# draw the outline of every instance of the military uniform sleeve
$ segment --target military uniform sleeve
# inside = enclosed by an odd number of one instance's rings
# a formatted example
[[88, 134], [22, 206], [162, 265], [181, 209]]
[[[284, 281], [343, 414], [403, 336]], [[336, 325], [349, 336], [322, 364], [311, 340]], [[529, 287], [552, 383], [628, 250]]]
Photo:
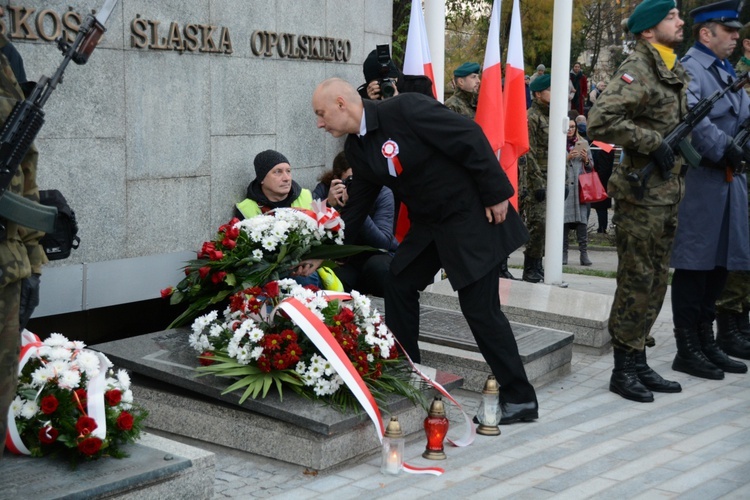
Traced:
[[541, 153], [540, 147], [546, 148], [548, 144], [541, 144], [540, 137], [547, 136], [548, 131], [542, 130], [546, 125], [539, 118], [538, 114], [534, 113], [529, 115], [528, 124], [529, 148], [526, 157], [526, 188], [531, 195], [536, 191], [542, 189], [546, 189], [546, 178], [539, 164], [538, 159]]
[[591, 139], [620, 145], [626, 149], [634, 150], [642, 154], [646, 155], [657, 149], [663, 138], [659, 133], [651, 129], [639, 126], [635, 118], [641, 116], [650, 116], [655, 110], [649, 110], [649, 90], [636, 71], [623, 65], [614, 76], [589, 112], [587, 134]]

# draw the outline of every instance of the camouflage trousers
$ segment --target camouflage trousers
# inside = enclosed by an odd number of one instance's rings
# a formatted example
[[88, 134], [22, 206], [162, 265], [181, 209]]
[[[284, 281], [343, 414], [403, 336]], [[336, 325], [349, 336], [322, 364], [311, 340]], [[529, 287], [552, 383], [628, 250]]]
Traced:
[[533, 199], [533, 195], [525, 199], [524, 208], [526, 212], [526, 224], [530, 235], [525, 247], [525, 257], [533, 259], [541, 259], [544, 255], [546, 220], [546, 201], [539, 202]]
[[0, 288], [0, 458], [1, 458], [6, 436], [8, 409], [15, 396], [17, 383], [17, 374], [20, 349], [19, 318], [19, 307], [21, 282], [17, 281]]
[[618, 257], [617, 286], [608, 324], [613, 346], [628, 351], [642, 351], [645, 346], [653, 346], [655, 342], [650, 333], [657, 316], [661, 309], [668, 285], [669, 261], [677, 223], [678, 205], [644, 207], [617, 200], [613, 222], [616, 226], [616, 233], [615, 237]]
[[725, 287], [716, 303], [717, 312], [721, 312], [739, 314], [745, 310], [750, 309], [750, 271], [729, 271], [727, 282]]

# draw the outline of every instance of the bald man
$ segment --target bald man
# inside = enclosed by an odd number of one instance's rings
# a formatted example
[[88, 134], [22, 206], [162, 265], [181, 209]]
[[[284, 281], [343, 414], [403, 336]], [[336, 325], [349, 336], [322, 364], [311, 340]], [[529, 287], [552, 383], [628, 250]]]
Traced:
[[354, 240], [382, 186], [390, 187], [408, 207], [411, 227], [395, 254], [385, 285], [386, 322], [413, 360], [419, 362], [419, 292], [427, 286], [441, 267], [446, 270], [451, 284], [458, 292], [460, 305], [481, 352], [501, 385], [502, 424], [538, 419], [538, 405], [534, 390], [527, 378], [510, 324], [501, 310], [498, 290], [501, 261], [527, 240], [528, 234], [520, 218], [508, 201], [514, 191], [479, 126], [473, 121], [453, 112], [435, 100], [417, 93], [404, 93], [384, 101], [363, 101], [352, 86], [343, 80], [334, 78], [322, 82], [315, 90], [312, 103], [318, 126], [335, 137], [347, 136], [345, 150], [354, 178], [349, 191], [349, 203], [341, 210], [346, 226], [346, 242]]

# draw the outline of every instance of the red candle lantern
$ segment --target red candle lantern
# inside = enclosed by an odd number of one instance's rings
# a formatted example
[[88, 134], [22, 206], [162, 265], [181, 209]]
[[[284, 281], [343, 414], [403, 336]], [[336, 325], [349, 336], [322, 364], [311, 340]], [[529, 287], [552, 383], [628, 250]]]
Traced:
[[424, 427], [427, 438], [426, 450], [421, 454], [425, 458], [433, 460], [443, 460], [447, 458], [445, 453], [443, 444], [449, 428], [449, 421], [446, 415], [444, 404], [440, 396], [436, 396], [431, 404], [428, 414], [424, 421]]

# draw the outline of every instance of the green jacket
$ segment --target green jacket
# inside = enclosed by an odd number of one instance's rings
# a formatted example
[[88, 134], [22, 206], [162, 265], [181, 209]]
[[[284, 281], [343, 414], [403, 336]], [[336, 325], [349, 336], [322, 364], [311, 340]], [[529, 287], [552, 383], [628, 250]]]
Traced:
[[[40, 273], [42, 265], [48, 261], [42, 248], [38, 243], [43, 233], [22, 227], [15, 223], [8, 221], [6, 225], [6, 238], [0, 242], [0, 286], [4, 286], [27, 277], [33, 272]], [[34, 201], [39, 202], [39, 192], [36, 182], [37, 163], [38, 155], [37, 149], [32, 145], [8, 188], [10, 192], [17, 194]], [[16, 102], [24, 98], [8, 61], [4, 56], [0, 55], [0, 120], [4, 121], [12, 110]], [[9, 42], [6, 37], [0, 34], [0, 48]]]
[[[649, 178], [643, 199], [637, 200], [627, 179], [627, 173], [640, 171], [650, 160], [649, 153], [657, 149], [665, 135], [675, 128], [687, 111], [686, 89], [689, 77], [680, 62], [670, 71], [655, 48], [648, 42], [640, 40], [636, 43], [635, 49], [620, 66], [589, 112], [587, 133], [590, 139], [621, 145], [625, 153], [622, 163], [614, 171], [609, 181], [607, 191], [612, 198], [643, 206], [663, 206], [679, 203], [684, 193], [684, 183], [681, 175], [672, 175], [669, 180], [664, 181], [656, 169]], [[672, 172], [678, 174], [683, 162], [679, 154]]]
[[445, 100], [445, 106], [458, 113], [471, 119], [475, 118], [477, 106], [477, 94], [472, 92], [467, 92], [457, 88], [452, 96]]
[[531, 196], [536, 190], [546, 189], [547, 177], [548, 155], [549, 127], [549, 105], [542, 103], [535, 99], [528, 111], [527, 117], [528, 121], [529, 150], [526, 155], [525, 186]]
[[[242, 202], [236, 204], [238, 211], [246, 218], [250, 218], [261, 214], [262, 212], [257, 202], [246, 197]], [[310, 209], [312, 205], [312, 195], [310, 191], [306, 189], [302, 189], [299, 196], [292, 202], [291, 207]]]

